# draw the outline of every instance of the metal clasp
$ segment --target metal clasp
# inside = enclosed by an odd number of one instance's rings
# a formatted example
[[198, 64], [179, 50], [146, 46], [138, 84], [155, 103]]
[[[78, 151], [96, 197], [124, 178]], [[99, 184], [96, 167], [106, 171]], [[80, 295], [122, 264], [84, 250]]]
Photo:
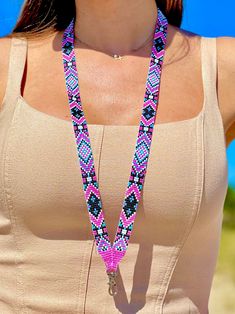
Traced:
[[117, 294], [117, 285], [116, 281], [117, 273], [115, 272], [107, 272], [107, 273], [109, 280], [108, 284], [109, 286], [109, 290], [108, 290], [110, 295], [113, 296]]

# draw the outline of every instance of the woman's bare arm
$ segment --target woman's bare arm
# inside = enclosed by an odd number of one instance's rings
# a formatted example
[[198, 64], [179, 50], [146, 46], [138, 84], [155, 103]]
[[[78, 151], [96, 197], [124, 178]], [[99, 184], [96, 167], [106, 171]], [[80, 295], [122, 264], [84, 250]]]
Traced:
[[226, 146], [228, 147], [231, 142], [235, 139], [235, 121], [230, 127], [227, 132], [226, 135]]
[[226, 124], [226, 134], [227, 142], [230, 143], [235, 137], [235, 38], [231, 37], [218, 37], [217, 40], [218, 64], [218, 96], [221, 109], [223, 112], [224, 119]]
[[11, 39], [7, 37], [3, 37], [5, 38], [0, 38], [0, 81], [0, 109], [1, 111], [3, 99], [5, 94], [7, 81], [8, 72], [9, 60], [9, 53], [10, 49]]

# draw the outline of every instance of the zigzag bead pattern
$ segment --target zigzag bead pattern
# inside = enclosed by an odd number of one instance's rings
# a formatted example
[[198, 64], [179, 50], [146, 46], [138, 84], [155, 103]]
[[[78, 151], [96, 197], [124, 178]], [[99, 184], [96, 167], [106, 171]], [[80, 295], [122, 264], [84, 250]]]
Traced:
[[126, 253], [134, 222], [145, 178], [152, 137], [158, 104], [161, 73], [166, 44], [168, 21], [159, 8], [158, 11], [158, 17], [156, 22], [151, 55], [143, 107], [131, 170], [115, 238], [113, 245], [110, 242], [102, 208], [100, 192], [95, 171], [94, 162], [87, 124], [82, 107], [81, 98], [79, 88], [79, 81], [74, 48], [74, 18], [64, 33], [62, 44], [63, 61], [66, 85], [76, 143], [82, 178], [84, 193], [92, 229], [98, 252], [101, 256], [105, 264], [107, 272], [116, 272], [119, 263]]

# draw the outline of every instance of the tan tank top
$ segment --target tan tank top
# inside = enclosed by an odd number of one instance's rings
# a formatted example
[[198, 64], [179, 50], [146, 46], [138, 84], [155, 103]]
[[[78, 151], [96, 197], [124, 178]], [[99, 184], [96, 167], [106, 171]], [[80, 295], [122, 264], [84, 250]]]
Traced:
[[[27, 49], [25, 40], [12, 39], [8, 83], [0, 118], [0, 314], [19, 313], [70, 313], [105, 314], [124, 313], [165, 314], [208, 313], [208, 302], [219, 246], [224, 202], [228, 185], [225, 135], [216, 93], [216, 38], [201, 38], [201, 49], [204, 96], [203, 108], [196, 117], [186, 120], [155, 125], [146, 178], [133, 232], [127, 252], [120, 265], [118, 280], [119, 294], [113, 298], [107, 292], [108, 288], [104, 265], [95, 247], [83, 192], [72, 123], [39, 111], [28, 105], [20, 94], [20, 89]], [[109, 230], [114, 234], [123, 200], [139, 126], [108, 126], [88, 124], [103, 205]]]

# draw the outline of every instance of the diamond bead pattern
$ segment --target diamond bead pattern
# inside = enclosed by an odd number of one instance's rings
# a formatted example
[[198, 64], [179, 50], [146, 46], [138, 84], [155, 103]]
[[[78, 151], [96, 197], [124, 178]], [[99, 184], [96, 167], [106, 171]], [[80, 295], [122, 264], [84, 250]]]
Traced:
[[133, 160], [131, 168], [131, 173], [129, 178], [115, 238], [113, 245], [110, 242], [102, 208], [99, 186], [96, 177], [93, 157], [87, 124], [82, 107], [78, 81], [78, 75], [74, 47], [74, 18], [65, 31], [62, 44], [63, 61], [66, 85], [77, 148], [82, 178], [84, 193], [86, 201], [93, 233], [96, 243], [97, 249], [105, 264], [107, 271], [116, 271], [119, 263], [126, 253], [134, 222], [145, 178], [153, 131], [157, 110], [159, 93], [161, 72], [165, 50], [168, 22], [166, 18], [158, 7], [158, 17], [156, 23], [147, 81], [143, 107]]

